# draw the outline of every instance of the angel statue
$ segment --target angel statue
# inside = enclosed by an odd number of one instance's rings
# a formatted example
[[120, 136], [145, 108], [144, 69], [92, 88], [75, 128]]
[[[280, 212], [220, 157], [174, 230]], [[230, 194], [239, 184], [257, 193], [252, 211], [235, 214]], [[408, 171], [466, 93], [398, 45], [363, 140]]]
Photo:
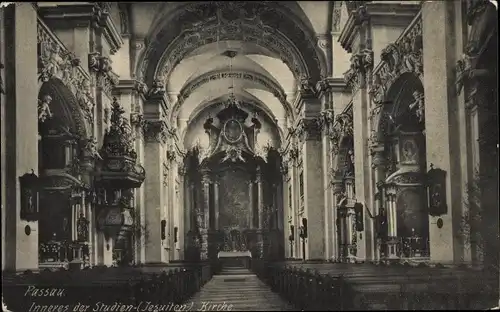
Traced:
[[84, 149], [87, 154], [100, 160], [102, 160], [102, 158], [98, 152], [97, 145], [98, 147], [98, 143], [95, 137], [92, 136], [90, 139], [88, 139]]
[[49, 105], [52, 101], [52, 97], [50, 95], [46, 95], [42, 97], [42, 100], [38, 99], [38, 117], [39, 121], [43, 123], [47, 118], [51, 118], [53, 115], [50, 109]]

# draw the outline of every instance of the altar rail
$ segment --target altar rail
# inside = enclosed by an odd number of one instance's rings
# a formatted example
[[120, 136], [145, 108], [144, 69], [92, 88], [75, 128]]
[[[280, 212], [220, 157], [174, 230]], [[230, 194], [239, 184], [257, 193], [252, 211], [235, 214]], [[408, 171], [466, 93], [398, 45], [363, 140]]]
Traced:
[[312, 263], [283, 262], [279, 263], [267, 263], [261, 260], [253, 259], [252, 266], [254, 272], [276, 292], [302, 310], [383, 310], [402, 309], [406, 310], [421, 309], [486, 309], [497, 305], [498, 299], [498, 273], [494, 274], [462, 268], [446, 268], [410, 267], [402, 265], [391, 266], [368, 264]]
[[[78, 271], [61, 270], [57, 272], [49, 272], [13, 274], [3, 276], [3, 300], [10, 311], [33, 311], [35, 306], [69, 306], [66, 311], [73, 311], [77, 305], [88, 306], [92, 309], [106, 306], [118, 305], [117, 311], [137, 311], [139, 304], [143, 305], [138, 310], [153, 311], [153, 305], [170, 306], [169, 310], [174, 310], [174, 305], [179, 305], [185, 302], [201, 288], [212, 276], [211, 267], [207, 264], [192, 264], [174, 267], [164, 266], [137, 268], [115, 268], [99, 267]], [[36, 294], [35, 290], [43, 289], [42, 293]], [[47, 290], [54, 290], [51, 297]], [[61, 311], [66, 309], [61, 307]]]

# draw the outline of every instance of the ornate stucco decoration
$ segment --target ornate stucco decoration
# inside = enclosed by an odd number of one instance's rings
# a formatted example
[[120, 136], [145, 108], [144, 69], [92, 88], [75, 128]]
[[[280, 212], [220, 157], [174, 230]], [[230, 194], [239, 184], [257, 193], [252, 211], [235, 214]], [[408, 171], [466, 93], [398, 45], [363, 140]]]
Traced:
[[318, 119], [319, 125], [320, 127], [329, 138], [331, 135], [331, 131], [333, 131], [335, 118], [334, 117], [334, 110], [332, 109], [326, 109], [320, 112], [320, 116]]
[[164, 76], [160, 75], [159, 75], [157, 76], [156, 76], [148, 92], [148, 97], [163, 97], [163, 96], [166, 92], [165, 84], [165, 80]]
[[332, 24], [332, 32], [339, 32], [340, 30], [340, 26], [342, 7], [342, 2], [341, 2], [335, 1], [337, 2], [333, 2]]
[[373, 68], [373, 51], [367, 49], [352, 55], [350, 60], [351, 62], [350, 69], [344, 73], [344, 79], [347, 85], [350, 86], [353, 93], [357, 91], [360, 88], [365, 87], [366, 79], [369, 78]]
[[[48, 81], [54, 78], [60, 80], [72, 93], [76, 97], [80, 111], [79, 114], [84, 116], [90, 126], [93, 122], [93, 109], [95, 104], [93, 91], [90, 87], [90, 78], [86, 72], [80, 65], [80, 60], [71, 52], [62, 43], [48, 28], [39, 18], [37, 25], [37, 41], [39, 46], [38, 53], [38, 73], [39, 81], [43, 83]], [[78, 131], [85, 134], [85, 125], [81, 124], [76, 120]], [[78, 109], [75, 107], [70, 107], [70, 109]]]
[[296, 131], [297, 138], [302, 142], [309, 140], [319, 140], [321, 136], [321, 125], [320, 118], [302, 118], [299, 122]]
[[113, 54], [122, 46], [123, 42], [119, 30], [117, 30], [110, 16], [111, 4], [110, 2], [95, 2], [93, 12], [94, 10], [93, 27], [101, 29], [102, 34], [110, 46], [110, 53]]
[[[222, 2], [201, 2], [187, 4], [179, 8], [180, 12], [169, 23], [170, 27], [162, 30], [151, 44], [152, 48], [144, 53], [144, 60], [138, 74], [150, 81], [156, 76], [163, 76], [167, 82], [176, 65], [188, 54], [207, 42], [213, 42], [225, 40], [235, 40], [256, 43], [267, 48], [281, 57], [294, 73], [296, 78], [305, 77], [311, 77], [315, 82], [321, 79], [321, 75], [325, 76], [324, 57], [317, 46], [316, 39], [310, 32], [306, 32], [302, 29], [303, 25], [291, 19], [294, 17], [286, 13], [286, 9], [277, 4], [269, 2], [259, 3], [242, 3], [238, 8], [225, 6]], [[153, 50], [165, 50], [160, 59], [154, 59]]]
[[165, 144], [167, 141], [169, 136], [168, 133], [168, 126], [165, 121], [161, 120], [146, 120], [143, 127], [145, 140], [148, 142], [155, 142]]
[[144, 133], [145, 120], [143, 114], [139, 113], [140, 112], [130, 113], [130, 121], [131, 125], [135, 131], [136, 134], [139, 135], [143, 135]]
[[261, 127], [261, 123], [255, 116], [251, 118], [252, 125], [249, 127], [244, 124], [249, 114], [241, 109], [239, 101], [232, 94], [226, 102], [226, 108], [219, 112], [216, 117], [219, 121], [220, 127], [214, 126], [214, 117], [209, 117], [204, 124], [204, 128], [209, 137], [210, 144], [206, 153], [204, 153], [204, 158], [213, 156], [219, 153], [224, 153], [221, 162], [230, 161], [235, 162], [240, 161], [245, 162], [244, 152], [248, 155], [257, 156], [257, 135]]
[[119, 82], [118, 75], [112, 71], [112, 62], [110, 58], [101, 55], [97, 52], [89, 53], [88, 59], [90, 72], [95, 74], [96, 80], [96, 85], [102, 89], [107, 96], [111, 97], [111, 94], [114, 87], [118, 85]]
[[213, 72], [202, 75], [191, 81], [187, 85], [183, 87], [178, 96], [177, 103], [179, 106], [198, 88], [204, 84], [217, 80], [224, 79], [242, 79], [256, 82], [260, 84], [270, 90], [280, 101], [282, 103], [286, 102], [286, 95], [283, 89], [276, 83], [267, 77], [263, 75], [258, 73], [254, 73], [246, 71], [236, 71], [220, 70], [222, 71]]
[[347, 111], [338, 115], [334, 119], [334, 115], [332, 110], [326, 110], [321, 113], [320, 122], [319, 122], [324, 132], [328, 137], [330, 141], [330, 146], [331, 150], [334, 154], [338, 153], [340, 146], [339, 146], [342, 141], [345, 137], [353, 137], [353, 125], [352, 108]]
[[374, 104], [378, 105], [382, 104], [385, 100], [386, 93], [394, 81], [401, 75], [405, 73], [413, 73], [419, 77], [423, 78], [422, 39], [422, 24], [421, 15], [419, 14], [409, 27], [404, 32], [402, 36], [394, 43], [389, 45], [381, 51], [381, 63], [373, 70], [372, 84], [369, 92], [370, 92]]

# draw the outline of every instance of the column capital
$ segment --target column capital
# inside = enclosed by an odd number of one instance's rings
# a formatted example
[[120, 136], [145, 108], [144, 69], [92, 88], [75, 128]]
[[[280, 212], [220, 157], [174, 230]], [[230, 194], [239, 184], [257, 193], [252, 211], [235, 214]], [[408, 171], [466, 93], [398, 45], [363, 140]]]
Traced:
[[148, 142], [155, 142], [163, 144], [167, 143], [168, 135], [168, 126], [166, 122], [162, 120], [146, 120], [143, 127], [145, 140]]
[[307, 118], [303, 118], [300, 120], [296, 130], [297, 136], [301, 142], [309, 140], [320, 140], [322, 131], [322, 123], [320, 117], [309, 117]]

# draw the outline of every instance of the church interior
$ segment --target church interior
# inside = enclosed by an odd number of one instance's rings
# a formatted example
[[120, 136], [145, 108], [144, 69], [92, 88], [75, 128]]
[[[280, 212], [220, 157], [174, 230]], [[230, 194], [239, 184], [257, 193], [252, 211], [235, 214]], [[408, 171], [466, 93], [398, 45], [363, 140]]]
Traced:
[[[465, 269], [494, 279], [488, 292], [498, 301], [499, 233], [498, 183], [497, 16], [495, 1], [477, 0], [446, 1], [309, 1], [91, 2], [39, 2], [4, 5], [0, 9], [0, 55], [2, 267], [3, 273], [77, 271], [99, 268], [181, 268], [207, 264], [215, 272], [254, 268], [260, 279], [282, 263], [282, 273], [290, 266], [330, 272], [363, 272], [365, 264], [388, 267]], [[377, 310], [363, 294], [364, 308]]]

